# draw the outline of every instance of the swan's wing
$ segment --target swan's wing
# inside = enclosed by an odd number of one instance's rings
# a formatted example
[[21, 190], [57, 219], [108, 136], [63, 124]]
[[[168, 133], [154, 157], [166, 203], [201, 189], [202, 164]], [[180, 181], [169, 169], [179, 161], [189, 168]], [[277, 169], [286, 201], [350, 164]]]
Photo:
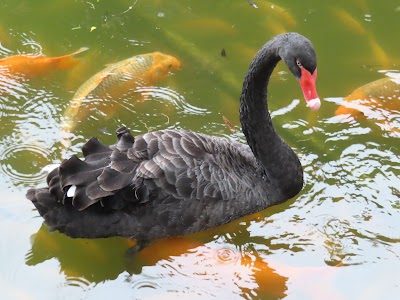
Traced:
[[[72, 203], [77, 209], [82, 210], [99, 201], [103, 207], [117, 209], [127, 206], [133, 207], [145, 204], [152, 205], [166, 201], [175, 202], [185, 201], [189, 199], [212, 203], [216, 201], [234, 199], [243, 189], [251, 190], [251, 178], [248, 188], [242, 171], [247, 167], [249, 162], [239, 154], [240, 150], [230, 146], [231, 142], [227, 140], [194, 133], [187, 131], [176, 131], [170, 130], [148, 133], [135, 138], [125, 129], [117, 131], [118, 141], [114, 146], [109, 147], [102, 144], [95, 139], [91, 139], [83, 148], [84, 162], [75, 156], [62, 163], [58, 172], [59, 176], [55, 176], [56, 173], [49, 174], [49, 187], [60, 198], [69, 200], [68, 190], [72, 185], [77, 187], [72, 199]], [[57, 185], [61, 186], [61, 190], [57, 189]]]
[[239, 147], [233, 142], [226, 139], [204, 135], [188, 131], [179, 131], [167, 130], [141, 135], [142, 140], [137, 139], [132, 148], [127, 151], [127, 157], [133, 160], [140, 154], [146, 153], [146, 148], [149, 156], [137, 166], [135, 181], [144, 179], [142, 187], [150, 189], [147, 194], [151, 195], [157, 189], [156, 198], [141, 199], [140, 202], [157, 200], [157, 198], [170, 197], [181, 200], [199, 200], [211, 204], [216, 201], [236, 199], [243, 190], [250, 190], [254, 180], [246, 177], [248, 173], [248, 169], [255, 161], [246, 156], [242, 156], [243, 149]]

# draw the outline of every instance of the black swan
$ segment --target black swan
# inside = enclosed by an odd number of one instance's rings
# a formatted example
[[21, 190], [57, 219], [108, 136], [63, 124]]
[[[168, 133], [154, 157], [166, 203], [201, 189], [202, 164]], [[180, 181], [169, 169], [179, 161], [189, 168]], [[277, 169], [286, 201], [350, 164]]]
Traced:
[[106, 146], [93, 137], [82, 148], [84, 160], [73, 156], [47, 175], [48, 188], [30, 189], [26, 197], [31, 200], [51, 230], [58, 230], [74, 238], [96, 238], [118, 236], [133, 238], [138, 241], [137, 251], [150, 241], [164, 237], [189, 234], [212, 228], [283, 202], [299, 193], [303, 185], [303, 172], [301, 164], [295, 153], [279, 136], [275, 130], [268, 110], [266, 97], [269, 78], [277, 63], [282, 59], [299, 82], [308, 106], [314, 110], [319, 108], [320, 104], [315, 85], [317, 72], [315, 52], [310, 41], [302, 35], [295, 33], [286, 33], [273, 38], [262, 47], [252, 61], [245, 77], [240, 102], [240, 120], [248, 145], [241, 144], [227, 139], [183, 130], [162, 130], [133, 137], [125, 127], [119, 128], [116, 133], [118, 140], [115, 145]]

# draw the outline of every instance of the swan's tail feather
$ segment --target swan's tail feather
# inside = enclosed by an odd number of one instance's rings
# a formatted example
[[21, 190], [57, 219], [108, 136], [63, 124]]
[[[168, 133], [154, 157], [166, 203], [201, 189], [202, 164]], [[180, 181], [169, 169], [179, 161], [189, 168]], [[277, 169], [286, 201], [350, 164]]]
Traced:
[[44, 188], [42, 189], [30, 189], [27, 193], [27, 198], [32, 201], [39, 213], [44, 219], [46, 224], [51, 231], [58, 230], [73, 238], [102, 238], [120, 235], [121, 236], [135, 236], [134, 228], [138, 228], [137, 221], [135, 218], [124, 213], [120, 210], [105, 210], [99, 209], [99, 206], [92, 206], [82, 211], [79, 211], [69, 204], [63, 204], [56, 199], [55, 196], [49, 193], [48, 189]]
[[89, 139], [82, 148], [82, 154], [86, 159], [89, 155], [96, 160], [96, 155], [101, 156], [105, 153], [109, 153], [110, 152], [110, 148], [102, 143], [96, 138], [92, 137], [94, 138]]
[[47, 191], [49, 190], [42, 188], [44, 189], [29, 189], [26, 195], [26, 196], [35, 206], [39, 212], [39, 214], [43, 217], [49, 210], [56, 203], [54, 197]]
[[[118, 143], [112, 146], [106, 146], [93, 137], [83, 147], [82, 152], [86, 159], [82, 160], [75, 156], [63, 161], [60, 166], [49, 173], [47, 178], [48, 188], [32, 189], [27, 192], [27, 198], [31, 200], [51, 230], [58, 230], [72, 237], [104, 237], [120, 235], [127, 236], [135, 236], [137, 221], [135, 217], [129, 216], [125, 211], [129, 203], [136, 203], [140, 201], [137, 196], [147, 194], [142, 191], [138, 192], [138, 186], [135, 182], [134, 176], [139, 162], [127, 159], [127, 150], [133, 147], [135, 139], [126, 128], [121, 128], [117, 131]], [[99, 230], [98, 226], [103, 226]]]

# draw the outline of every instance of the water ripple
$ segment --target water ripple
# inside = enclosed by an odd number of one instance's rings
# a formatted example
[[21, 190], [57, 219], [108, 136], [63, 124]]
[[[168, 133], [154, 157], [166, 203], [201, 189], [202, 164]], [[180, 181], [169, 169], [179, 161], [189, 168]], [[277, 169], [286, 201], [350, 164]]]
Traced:
[[41, 171], [41, 167], [49, 163], [48, 158], [50, 154], [50, 151], [36, 144], [22, 144], [16, 143], [0, 150], [0, 159], [1, 163], [0, 170], [14, 185], [33, 185], [42, 182], [46, 175]]
[[71, 286], [82, 288], [83, 290], [87, 290], [87, 289], [92, 283], [88, 280], [82, 277], [76, 276], [66, 276], [66, 285]]
[[164, 290], [161, 297], [169, 299], [176, 297], [198, 297], [202, 299], [221, 298], [229, 294], [231, 299], [247, 299], [262, 295], [266, 296], [271, 295], [271, 288], [264, 284], [269, 280], [273, 280], [276, 285], [273, 292], [283, 296], [286, 279], [277, 274], [257, 255], [252, 255], [238, 251], [229, 247], [211, 246], [198, 246], [192, 249], [192, 245], [188, 240], [190, 248], [179, 255], [165, 256], [157, 262], [155, 266], [145, 266], [140, 274], [127, 277], [125, 281], [131, 282], [136, 295], [152, 299], [156, 296], [160, 297], [160, 290]]
[[35, 35], [33, 32], [25, 33], [25, 32], [20, 34], [21, 38], [22, 45], [31, 49], [30, 53], [34, 53], [37, 55], [42, 55], [43, 53], [43, 49], [40, 43], [35, 40], [32, 36], [36, 36]]
[[6, 73], [5, 71], [0, 69], [0, 95], [4, 94], [5, 95], [10, 95], [18, 99], [22, 99], [20, 98], [28, 94], [28, 91], [25, 84], [24, 83], [25, 79], [23, 77]]
[[[141, 280], [137, 280], [132, 283], [132, 288], [135, 290], [140, 290], [151, 289], [155, 290], [161, 288], [161, 286], [157, 283], [148, 279], [139, 279]], [[128, 277], [127, 281], [130, 281], [130, 278]]]
[[300, 102], [300, 100], [298, 99], [294, 99], [290, 104], [286, 106], [272, 112], [271, 113], [271, 117], [274, 118], [276, 116], [278, 116], [286, 114], [291, 111], [295, 108], [297, 107]]
[[156, 100], [158, 100], [164, 103], [171, 104], [176, 108], [176, 110], [184, 114], [201, 115], [207, 114], [210, 112], [204, 108], [197, 107], [188, 103], [185, 98], [176, 91], [170, 88], [162, 87], [150, 86], [152, 87], [142, 87], [135, 90], [140, 93], [145, 97], [150, 97]]
[[225, 264], [233, 263], [237, 262], [240, 257], [240, 255], [239, 253], [232, 250], [233, 249], [225, 248], [219, 248], [221, 249], [217, 249], [214, 253], [214, 257], [216, 260], [217, 261], [221, 263], [227, 263]]

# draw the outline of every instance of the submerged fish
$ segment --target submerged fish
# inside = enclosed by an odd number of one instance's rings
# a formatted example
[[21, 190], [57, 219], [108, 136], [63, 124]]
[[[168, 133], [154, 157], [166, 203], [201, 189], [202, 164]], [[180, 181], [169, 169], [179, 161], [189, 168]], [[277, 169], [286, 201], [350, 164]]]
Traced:
[[213, 33], [220, 33], [227, 34], [231, 35], [236, 33], [236, 30], [233, 25], [226, 21], [219, 18], [196, 18], [184, 22], [179, 24], [179, 27], [187, 30], [192, 32], [194, 31], [199, 34], [204, 34], [209, 35]]
[[360, 35], [365, 35], [368, 33], [367, 32], [361, 22], [359, 21], [352, 15], [347, 11], [341, 8], [333, 8], [332, 12], [338, 19], [340, 21], [349, 29], [359, 34]]
[[122, 96], [126, 95], [135, 91], [138, 87], [152, 85], [163, 78], [171, 72], [179, 68], [180, 64], [179, 60], [175, 57], [158, 52], [135, 56], [113, 64], [109, 65], [103, 70], [94, 75], [81, 86], [76, 92], [64, 113], [61, 129], [63, 133], [68, 133], [75, 129], [78, 123], [88, 116], [93, 108], [100, 104], [106, 110], [102, 113], [110, 118], [115, 112], [116, 108], [110, 101], [115, 101]]
[[387, 68], [391, 66], [392, 65], [391, 60], [388, 55], [382, 47], [375, 39], [372, 35], [368, 39], [373, 55], [374, 58], [379, 65], [380, 67]]
[[398, 129], [393, 128], [393, 117], [400, 114], [400, 74], [393, 74], [392, 77], [383, 78], [364, 85], [354, 91], [343, 100], [345, 100], [335, 112], [335, 115], [347, 115], [356, 118], [362, 118], [375, 119], [379, 125], [386, 130], [394, 132], [398, 132]]
[[260, 9], [267, 12], [268, 16], [271, 17], [275, 17], [280, 20], [280, 23], [282, 23], [284, 27], [295, 27], [297, 24], [297, 22], [290, 12], [285, 8], [276, 4], [276, 3], [269, 1], [264, 1], [260, 3]]
[[378, 42], [374, 36], [366, 30], [362, 23], [358, 20], [351, 14], [343, 9], [336, 8], [331, 11], [337, 18], [341, 22], [346, 26], [346, 28], [356, 33], [361, 36], [365, 36], [367, 38], [371, 51], [372, 49], [373, 57], [381, 66], [386, 68], [390, 66], [390, 60], [386, 52]]
[[25, 77], [31, 77], [40, 76], [46, 74], [51, 71], [56, 70], [60, 70], [69, 68], [75, 66], [79, 61], [73, 57], [82, 52], [87, 50], [89, 48], [83, 47], [78, 50], [72, 53], [65, 55], [57, 57], [48, 57], [37, 55], [17, 55], [0, 59], [0, 75], [21, 75]]
[[360, 87], [354, 91], [343, 100], [345, 100], [340, 107], [336, 110], [335, 115], [348, 114], [354, 117], [364, 117], [368, 116], [368, 113], [373, 114], [372, 110], [376, 109], [395, 110], [400, 111], [400, 82], [396, 82], [393, 78], [388, 77], [377, 80]]

